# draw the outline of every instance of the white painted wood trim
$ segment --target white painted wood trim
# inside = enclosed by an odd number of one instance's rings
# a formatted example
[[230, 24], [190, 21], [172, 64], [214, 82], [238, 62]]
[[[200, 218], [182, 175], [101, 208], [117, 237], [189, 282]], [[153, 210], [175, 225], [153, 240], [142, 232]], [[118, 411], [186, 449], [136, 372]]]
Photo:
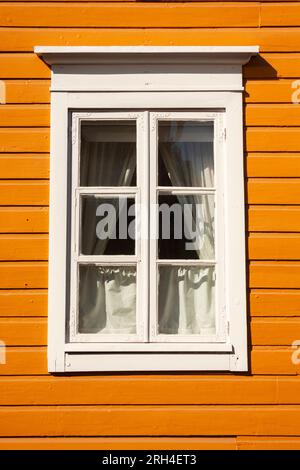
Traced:
[[[246, 300], [246, 285], [244, 203], [242, 98], [242, 65], [258, 52], [258, 46], [235, 47], [50, 47], [36, 47], [34, 51], [52, 66], [50, 196], [49, 288], [48, 368], [50, 372], [157, 370], [219, 370], [246, 371], [248, 367]], [[198, 346], [202, 353], [181, 353], [171, 354], [173, 344], [152, 344], [151, 354], [142, 354], [143, 344], [115, 344], [109, 351], [119, 352], [114, 354], [104, 353], [112, 345], [104, 344], [67, 343], [65, 323], [68, 314], [67, 243], [68, 234], [67, 193], [68, 169], [68, 114], [71, 109], [83, 112], [87, 109], [97, 112], [108, 110], [133, 109], [143, 113], [147, 127], [148, 114], [145, 110], [175, 111], [179, 109], [224, 112], [227, 133], [224, 163], [225, 184], [224, 193], [225, 219], [224, 227], [225, 247], [226, 314], [229, 322], [228, 341], [213, 344], [214, 355], [209, 353], [212, 343], [189, 344], [191, 352]], [[144, 146], [147, 150], [148, 140], [145, 132]], [[147, 188], [146, 171], [143, 180]], [[87, 73], [82, 75], [82, 66]]]
[[66, 353], [65, 362], [65, 371], [68, 372], [118, 371], [206, 371], [228, 371], [230, 368], [230, 353], [210, 354], [187, 354], [169, 354], [165, 353], [155, 354], [120, 354], [116, 353], [112, 354], [107, 353], [97, 354], [76, 354]]
[[184, 64], [195, 62], [205, 64], [220, 64], [229, 63], [242, 65], [248, 61], [252, 55], [256, 55], [259, 51], [259, 46], [74, 46], [36, 46], [33, 51], [38, 55], [42, 57], [44, 61], [50, 65], [63, 64], [91, 64], [116, 63], [120, 64], [129, 63], [168, 63]]

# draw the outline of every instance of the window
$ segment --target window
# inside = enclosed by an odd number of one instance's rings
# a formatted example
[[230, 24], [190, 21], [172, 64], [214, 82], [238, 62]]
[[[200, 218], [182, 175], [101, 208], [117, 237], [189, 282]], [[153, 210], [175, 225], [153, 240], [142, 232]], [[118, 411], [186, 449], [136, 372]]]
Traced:
[[247, 364], [244, 198], [242, 136], [242, 66], [258, 48], [107, 48], [35, 48], [52, 67], [50, 238], [49, 281], [49, 370], [56, 372], [72, 371], [135, 370], [247, 370]]

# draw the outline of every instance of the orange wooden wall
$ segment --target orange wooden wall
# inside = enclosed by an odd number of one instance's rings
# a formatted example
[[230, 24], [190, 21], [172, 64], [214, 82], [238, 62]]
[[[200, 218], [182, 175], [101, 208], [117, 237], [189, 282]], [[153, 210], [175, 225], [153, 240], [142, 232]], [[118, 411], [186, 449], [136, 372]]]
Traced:
[[[0, 2], [0, 90], [5, 91], [5, 103], [0, 106], [0, 338], [8, 344], [7, 365], [0, 365], [0, 448], [186, 448], [215, 449], [300, 448], [300, 365], [293, 365], [291, 343], [300, 338], [300, 105], [291, 104], [292, 82], [300, 77], [300, 2], [239, 2], [131, 2], [119, 1], [71, 2], [40, 2]], [[33, 45], [134, 45], [260, 45], [261, 55], [245, 67], [245, 156], [247, 195], [249, 282], [249, 324], [251, 347], [251, 371], [249, 375], [221, 374], [108, 374], [54, 377], [47, 374], [46, 362], [49, 139], [49, 69], [33, 52]]]

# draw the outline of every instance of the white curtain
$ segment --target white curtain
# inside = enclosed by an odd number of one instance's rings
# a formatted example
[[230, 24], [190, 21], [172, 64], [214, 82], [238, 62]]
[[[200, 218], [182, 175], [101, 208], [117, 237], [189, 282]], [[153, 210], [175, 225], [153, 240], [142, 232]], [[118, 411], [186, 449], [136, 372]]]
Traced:
[[[79, 306], [79, 333], [127, 334], [136, 333], [136, 272], [135, 267], [111, 266], [98, 266], [89, 265], [80, 267]], [[135, 150], [137, 145], [133, 142], [90, 142], [83, 139], [81, 149], [81, 185], [90, 186], [130, 186], [134, 175], [136, 164]], [[83, 207], [82, 222], [85, 232], [83, 239], [82, 250], [83, 254], [104, 254], [109, 239], [100, 240], [96, 235], [96, 211], [100, 202], [99, 198], [91, 197], [85, 203]], [[117, 199], [108, 201], [112, 203], [117, 203]]]
[[80, 266], [80, 305], [79, 332], [84, 333], [119, 334], [132, 334], [136, 332], [136, 270], [134, 266]]
[[[159, 332], [167, 334], [199, 334], [206, 335], [215, 333], [215, 307], [214, 300], [215, 278], [215, 270], [214, 266], [202, 267], [169, 266], [160, 268], [159, 289]], [[214, 186], [213, 144], [209, 142], [194, 142], [160, 142], [159, 150], [170, 179], [173, 186], [210, 187]], [[214, 260], [214, 196], [192, 195], [187, 196], [179, 195], [178, 200], [182, 206], [188, 204], [198, 204], [201, 209], [200, 217], [202, 223], [198, 224], [193, 215], [196, 234], [199, 243], [194, 246], [200, 260]]]

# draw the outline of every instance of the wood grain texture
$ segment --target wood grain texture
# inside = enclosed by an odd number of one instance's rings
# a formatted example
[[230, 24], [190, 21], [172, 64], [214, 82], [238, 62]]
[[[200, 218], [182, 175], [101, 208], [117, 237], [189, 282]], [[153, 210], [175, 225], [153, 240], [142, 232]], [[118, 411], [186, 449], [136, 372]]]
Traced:
[[247, 126], [257, 126], [255, 127], [264, 126], [300, 126], [300, 106], [291, 103], [291, 104], [247, 104], [246, 109], [245, 122]]
[[[264, 374], [273, 375], [300, 375], [300, 364], [295, 363], [291, 360], [295, 351], [292, 347], [287, 348], [281, 347], [277, 347], [273, 348], [269, 347], [260, 347], [256, 346], [251, 352], [250, 372], [255, 375], [266, 375]], [[299, 360], [299, 354], [297, 354], [296, 359]], [[280, 432], [278, 435], [282, 435]]]
[[47, 316], [47, 290], [40, 289], [36, 290], [29, 290], [31, 289], [23, 290], [20, 289], [16, 290], [12, 289], [6, 290], [1, 289], [0, 292], [0, 317], [37, 317]]
[[47, 323], [45, 318], [0, 318], [0, 324], [1, 338], [7, 346], [36, 346], [40, 345], [45, 346], [47, 345]]
[[281, 205], [296, 204], [300, 204], [300, 188], [299, 179], [295, 178], [249, 178], [248, 183], [248, 190], [247, 195], [249, 204], [276, 204]]
[[[291, 233], [251, 233], [248, 239], [248, 258], [251, 260], [300, 260], [300, 233], [289, 234]], [[1, 237], [0, 239], [0, 257], [1, 255]]]
[[246, 172], [248, 177], [296, 177], [300, 177], [300, 154], [276, 153], [274, 152], [266, 154], [260, 153], [252, 154], [248, 154], [246, 158]]
[[299, 76], [300, 53], [291, 52], [284, 54], [285, 53], [280, 54], [276, 53], [272, 54], [266, 53], [252, 58], [250, 62], [244, 66], [244, 77], [247, 79], [264, 79], [287, 78], [293, 78], [297, 79]]
[[[247, 215], [248, 217], [248, 230], [254, 232], [300, 232], [300, 207], [294, 206], [265, 206], [252, 206], [248, 207]], [[1, 219], [1, 210], [0, 212], [0, 221]]]
[[300, 152], [300, 128], [296, 127], [278, 128], [270, 127], [251, 127], [246, 130], [246, 137], [245, 144], [247, 152]]
[[186, 405], [221, 404], [225, 405], [236, 404], [244, 405], [255, 404], [299, 404], [300, 380], [296, 377], [279, 377], [265, 376], [257, 377], [235, 376], [200, 376], [193, 373], [188, 376], [181, 375], [163, 376], [156, 375], [144, 376], [134, 376], [126, 375], [122, 376], [84, 377], [48, 377], [44, 376], [20, 377], [3, 377], [0, 382], [0, 405], [49, 405], [53, 406], [62, 405], [75, 405], [79, 403], [83, 405], [134, 405], [177, 404]]
[[7, 104], [0, 107], [0, 127], [40, 127], [44, 126], [49, 127], [50, 123], [50, 107], [47, 105], [26, 105], [28, 106], [20, 105], [11, 105]]
[[252, 316], [295, 316], [300, 317], [300, 290], [276, 290], [252, 289], [250, 295], [250, 308]]
[[24, 54], [12, 53], [2, 53], [0, 56], [0, 79], [4, 79], [8, 78], [12, 79], [27, 78], [50, 78], [50, 69], [38, 56], [33, 53]]
[[48, 181], [38, 180], [0, 180], [0, 205], [19, 205], [17, 206], [25, 205], [40, 206], [44, 205], [48, 205], [49, 201], [49, 185]]
[[297, 91], [299, 85], [293, 80], [286, 79], [266, 80], [253, 80], [249, 79], [245, 81], [245, 91], [244, 96], [246, 103], [292, 103], [292, 97], [294, 92], [296, 92], [296, 99], [299, 95]]
[[42, 152], [49, 153], [49, 129], [41, 128], [29, 128], [31, 129], [22, 128], [16, 127], [18, 128], [0, 128], [0, 152], [9, 152], [13, 153], [18, 152]]
[[287, 3], [283, 7], [280, 3], [264, 4], [261, 5], [260, 14], [261, 12], [261, 26], [299, 26], [300, 20], [300, 7], [299, 3], [295, 2]]
[[248, 436], [246, 437], [237, 437], [237, 449], [240, 450], [300, 450], [300, 438], [298, 437], [287, 438], [281, 437], [258, 437]]
[[25, 207], [0, 207], [0, 233], [48, 233], [49, 217], [49, 212], [47, 207]]
[[22, 289], [27, 288], [47, 288], [47, 276], [48, 266], [46, 262], [0, 262], [0, 289], [18, 288]]
[[36, 44], [50, 45], [54, 44], [62, 46], [75, 45], [97, 46], [101, 37], [101, 45], [174, 45], [175, 40], [177, 45], [197, 45], [201, 44], [217, 46], [221, 44], [225, 46], [259, 44], [262, 53], [273, 52], [300, 52], [300, 28], [257, 28], [249, 27], [239, 28], [211, 27], [173, 28], [167, 27], [143, 28], [137, 27], [128, 29], [124, 27], [120, 28], [100, 27], [93, 28], [82, 27], [78, 28], [48, 27], [13, 27], [0, 27], [0, 52], [31, 52]]
[[29, 4], [23, 3], [18, 4], [10, 3], [2, 3], [0, 13], [0, 26], [31, 26], [39, 27], [43, 26], [84, 27], [124, 27], [128, 28], [135, 27], [209, 27], [224, 26], [228, 27], [259, 26], [259, 7], [257, 3], [217, 3], [218, 15], [215, 15], [215, 4], [202, 2], [195, 4], [184, 3], [180, 4], [169, 4], [167, 8], [164, 4], [151, 3], [129, 4], [105, 4], [89, 3], [85, 4], [75, 3], [45, 3], [41, 4], [35, 3]]
[[[89, 437], [85, 438], [72, 438], [59, 437], [55, 438], [0, 438], [0, 450], [15, 450], [98, 450], [174, 450], [236, 450], [236, 439], [231, 437], [208, 438], [178, 437], [158, 437], [110, 438]], [[249, 441], [245, 441], [246, 446]]]
[[0, 179], [48, 179], [50, 172], [49, 164], [50, 166], [49, 155], [47, 154], [8, 154], [0, 154]]
[[0, 435], [4, 437], [23, 436], [60, 436], [64, 435], [75, 436], [133, 436], [138, 428], [141, 435], [151, 435], [156, 436], [163, 435], [178, 436], [221, 435], [225, 436], [254, 434], [274, 436], [278, 435], [293, 436], [299, 435], [300, 407], [290, 405], [270, 406], [196, 406], [125, 406], [105, 406], [26, 407], [0, 407], [1, 424]]
[[6, 363], [1, 365], [0, 372], [0, 376], [35, 375], [47, 375], [47, 351], [45, 347], [7, 347], [6, 350]]
[[49, 90], [50, 86], [50, 80], [19, 80], [7, 80], [3, 81], [4, 85], [5, 94], [4, 98], [4, 102], [8, 104], [27, 104], [50, 103], [50, 94]]
[[250, 263], [249, 274], [249, 284], [251, 288], [282, 288], [284, 289], [289, 288], [296, 289], [300, 288], [300, 262], [292, 261], [288, 262], [280, 261], [276, 262], [276, 261], [271, 262], [265, 261], [254, 261]]
[[16, 235], [12, 234], [0, 234], [0, 261], [27, 260], [31, 261], [34, 260], [48, 260], [48, 235], [44, 234], [18, 234]]
[[269, 346], [288, 346], [292, 344], [295, 339], [300, 338], [300, 318], [286, 318], [282, 319], [264, 318], [254, 318], [251, 323], [251, 343], [256, 346], [260, 345]]

